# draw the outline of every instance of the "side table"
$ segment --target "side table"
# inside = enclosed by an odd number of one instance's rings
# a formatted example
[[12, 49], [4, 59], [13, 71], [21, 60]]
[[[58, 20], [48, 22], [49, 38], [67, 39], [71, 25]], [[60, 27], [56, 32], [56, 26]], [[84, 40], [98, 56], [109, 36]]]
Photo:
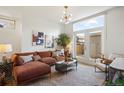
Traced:
[[12, 73], [13, 67], [13, 63], [12, 62], [6, 63], [4, 63], [0, 62], [0, 72], [4, 72], [5, 74], [5, 84], [6, 82], [5, 86], [9, 81], [14, 80]]
[[106, 73], [105, 81], [107, 81], [109, 76], [108, 69], [109, 66], [112, 62], [112, 60], [107, 59], [103, 58], [101, 61], [101, 63], [105, 64], [105, 75]]

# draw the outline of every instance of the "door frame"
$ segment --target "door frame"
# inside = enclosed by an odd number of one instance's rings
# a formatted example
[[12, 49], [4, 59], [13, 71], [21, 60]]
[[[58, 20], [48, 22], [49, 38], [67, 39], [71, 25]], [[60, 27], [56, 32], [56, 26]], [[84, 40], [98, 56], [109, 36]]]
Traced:
[[104, 50], [104, 38], [103, 40], [104, 34], [104, 27], [105, 26], [101, 27], [90, 29], [77, 31], [73, 32], [73, 56], [75, 59], [77, 55], [76, 52], [76, 35], [82, 33], [86, 34], [85, 35], [85, 40], [86, 44], [85, 42], [84, 46], [85, 47], [84, 50], [85, 48], [84, 52], [85, 50], [84, 57], [87, 57], [89, 60], [90, 56], [90, 32], [97, 31], [101, 31], [102, 32], [101, 37], [101, 41], [102, 39], [101, 44], [101, 52], [105, 51]]

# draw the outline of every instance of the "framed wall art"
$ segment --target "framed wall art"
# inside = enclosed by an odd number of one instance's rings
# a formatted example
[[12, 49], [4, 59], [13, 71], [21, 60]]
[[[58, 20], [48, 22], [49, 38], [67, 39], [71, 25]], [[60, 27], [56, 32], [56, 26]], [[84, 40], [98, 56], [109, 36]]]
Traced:
[[45, 35], [44, 37], [44, 32], [32, 31], [32, 44], [33, 46], [38, 45], [42, 45], [43, 46], [45, 42], [45, 37], [44, 39]]
[[54, 46], [54, 36], [50, 35], [45, 35], [45, 48], [53, 48]]

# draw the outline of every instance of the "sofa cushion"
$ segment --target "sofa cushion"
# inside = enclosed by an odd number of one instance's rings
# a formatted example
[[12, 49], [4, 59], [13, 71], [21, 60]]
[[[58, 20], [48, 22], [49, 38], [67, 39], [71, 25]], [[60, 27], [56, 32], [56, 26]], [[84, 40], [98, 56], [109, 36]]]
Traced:
[[42, 52], [37, 52], [37, 53], [41, 58], [48, 57], [52, 57], [52, 52], [50, 51], [40, 51]]
[[41, 61], [42, 59], [39, 55], [35, 55], [31, 57], [34, 59], [32, 60], [37, 61]]
[[36, 62], [30, 62], [23, 65], [14, 67], [14, 73], [15, 79], [19, 82], [17, 83], [22, 82], [29, 79], [37, 76], [46, 74], [50, 72], [50, 68], [49, 65], [43, 63], [38, 61], [34, 61]]
[[42, 58], [42, 62], [47, 64], [51, 65], [55, 64], [56, 60], [55, 58], [49, 57], [44, 57], [46, 58]]
[[101, 58], [97, 58], [95, 64], [95, 66], [99, 68], [100, 70], [105, 71], [105, 69], [106, 65], [100, 62], [103, 60]]

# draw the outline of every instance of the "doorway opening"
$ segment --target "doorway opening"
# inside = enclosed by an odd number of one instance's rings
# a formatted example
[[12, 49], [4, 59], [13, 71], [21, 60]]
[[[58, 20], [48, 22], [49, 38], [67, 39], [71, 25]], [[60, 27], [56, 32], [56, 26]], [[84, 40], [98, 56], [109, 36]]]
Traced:
[[101, 32], [99, 31], [95, 31], [91, 33], [90, 34], [90, 58], [99, 58], [101, 53], [101, 46], [102, 44], [101, 41], [102, 43], [101, 39], [102, 35], [101, 37]]
[[84, 48], [85, 44], [85, 34], [83, 33], [78, 33], [80, 34], [76, 34], [76, 55], [79, 56], [83, 56], [85, 52]]

